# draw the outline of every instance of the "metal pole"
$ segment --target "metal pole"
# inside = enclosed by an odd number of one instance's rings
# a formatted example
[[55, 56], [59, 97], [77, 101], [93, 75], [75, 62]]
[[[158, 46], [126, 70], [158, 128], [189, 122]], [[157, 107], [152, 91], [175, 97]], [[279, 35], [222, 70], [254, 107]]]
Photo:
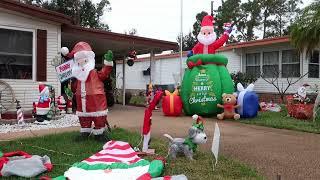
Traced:
[[213, 7], [214, 1], [211, 1], [211, 16], [215, 15], [214, 14]]
[[123, 74], [123, 78], [122, 87], [123, 85], [122, 89], [122, 93], [123, 95], [122, 96], [123, 106], [125, 106], [125, 91], [126, 93], [125, 84], [125, 61], [126, 57], [124, 55], [123, 60], [123, 69], [122, 67]]
[[153, 83], [152, 82], [152, 59], [154, 55], [153, 52], [153, 50], [151, 50], [150, 55], [150, 75], [149, 84]]
[[180, 42], [180, 85], [182, 82], [182, 71], [183, 73], [182, 65], [183, 61], [182, 63], [183, 59], [182, 61], [183, 51], [183, 0], [181, 0], [181, 25], [180, 23], [181, 27]]

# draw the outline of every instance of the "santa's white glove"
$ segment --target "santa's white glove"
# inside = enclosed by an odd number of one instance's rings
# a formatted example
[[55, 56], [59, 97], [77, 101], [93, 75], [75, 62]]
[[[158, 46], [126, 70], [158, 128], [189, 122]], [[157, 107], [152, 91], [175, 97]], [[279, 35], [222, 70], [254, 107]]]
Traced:
[[113, 54], [111, 50], [110, 50], [105, 54], [104, 55], [104, 65], [109, 66], [113, 66]]
[[225, 30], [224, 33], [225, 34], [229, 35], [232, 31], [233, 29], [232, 23], [224, 23], [224, 25], [223, 29]]

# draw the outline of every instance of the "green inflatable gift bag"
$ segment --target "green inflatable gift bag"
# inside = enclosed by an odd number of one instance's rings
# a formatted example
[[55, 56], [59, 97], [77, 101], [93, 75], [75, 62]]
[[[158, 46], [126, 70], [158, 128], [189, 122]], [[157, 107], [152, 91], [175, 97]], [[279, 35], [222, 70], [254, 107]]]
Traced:
[[217, 104], [222, 103], [222, 93], [233, 93], [234, 89], [233, 82], [229, 73], [226, 67], [228, 61], [226, 57], [222, 55], [218, 54], [198, 54], [188, 58], [187, 61], [188, 68], [185, 72], [182, 84], [181, 91], [181, 97], [183, 101], [185, 115], [191, 115], [195, 114], [207, 116], [210, 115], [215, 115], [221, 111], [221, 109], [217, 107]]

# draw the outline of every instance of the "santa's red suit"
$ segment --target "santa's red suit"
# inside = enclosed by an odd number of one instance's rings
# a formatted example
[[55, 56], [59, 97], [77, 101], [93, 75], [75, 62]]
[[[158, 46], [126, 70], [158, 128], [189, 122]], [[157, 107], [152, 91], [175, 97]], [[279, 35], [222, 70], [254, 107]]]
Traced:
[[214, 31], [213, 22], [213, 17], [209, 15], [208, 15], [203, 18], [201, 25], [201, 29], [199, 34], [197, 38], [199, 42], [193, 47], [192, 51], [193, 55], [198, 54], [215, 54], [216, 50], [222, 46], [227, 42], [229, 38], [229, 34], [232, 30], [232, 28], [230, 28], [231, 24], [229, 23], [225, 23], [225, 27], [226, 31], [224, 33], [220, 38], [216, 40], [216, 35]]
[[[113, 62], [104, 60], [104, 65], [100, 71], [95, 70], [94, 67], [95, 64], [94, 59], [95, 55], [90, 46], [90, 45], [84, 42], [78, 42], [75, 46], [72, 52], [67, 56], [74, 56], [75, 64], [73, 68], [73, 74], [77, 80], [72, 84], [72, 89], [75, 94], [77, 103], [76, 112], [79, 118], [81, 127], [80, 132], [83, 133], [91, 133], [91, 132], [95, 135], [101, 135], [104, 133], [107, 117], [107, 104], [103, 81], [108, 78], [112, 70]], [[95, 124], [92, 130], [92, 122]]]

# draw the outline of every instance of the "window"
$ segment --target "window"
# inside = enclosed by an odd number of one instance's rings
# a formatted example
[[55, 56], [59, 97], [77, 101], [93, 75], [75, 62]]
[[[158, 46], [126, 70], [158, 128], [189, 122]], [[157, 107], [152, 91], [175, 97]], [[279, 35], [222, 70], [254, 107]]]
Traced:
[[258, 77], [260, 76], [260, 53], [253, 53], [251, 54], [246, 54], [246, 73], [253, 76]]
[[0, 37], [1, 41], [0, 46], [0, 79], [32, 79], [33, 54], [33, 32], [8, 29], [0, 28]]
[[298, 51], [294, 50], [284, 50], [286, 51], [282, 51], [282, 77], [300, 77], [300, 60]]
[[309, 78], [319, 78], [319, 51], [317, 50], [315, 50], [310, 53], [309, 68], [309, 75], [308, 73]]
[[263, 67], [263, 73], [264, 77], [275, 77], [279, 75], [279, 52], [277, 51], [273, 51], [275, 52], [264, 52], [263, 55], [263, 64], [262, 69]]

